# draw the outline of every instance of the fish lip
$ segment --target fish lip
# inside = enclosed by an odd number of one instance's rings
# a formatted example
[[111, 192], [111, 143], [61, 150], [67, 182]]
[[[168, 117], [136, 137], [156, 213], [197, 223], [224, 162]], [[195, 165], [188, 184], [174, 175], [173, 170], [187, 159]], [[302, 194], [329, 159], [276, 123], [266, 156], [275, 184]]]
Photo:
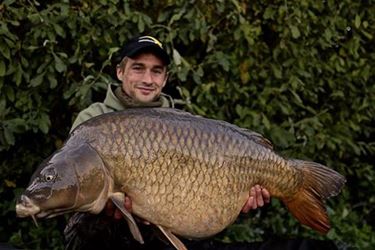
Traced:
[[25, 195], [22, 195], [19, 201], [17, 202], [16, 207], [16, 211], [17, 217], [23, 217], [32, 216], [38, 214], [40, 211], [40, 207], [33, 202], [30, 198]]
[[18, 203], [20, 204], [16, 204], [16, 209], [17, 217], [23, 218], [26, 217], [30, 216], [34, 216], [37, 218], [51, 218], [64, 213], [67, 211], [71, 211], [69, 210], [63, 210], [59, 211], [53, 210], [49, 210], [41, 211], [40, 207], [32, 203], [24, 204], [22, 204]]

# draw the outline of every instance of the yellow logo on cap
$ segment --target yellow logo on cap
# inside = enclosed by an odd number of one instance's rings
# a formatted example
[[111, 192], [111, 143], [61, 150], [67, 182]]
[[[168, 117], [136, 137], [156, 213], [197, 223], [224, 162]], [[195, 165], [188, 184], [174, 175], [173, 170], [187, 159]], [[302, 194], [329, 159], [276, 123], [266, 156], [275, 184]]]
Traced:
[[151, 36], [143, 36], [139, 38], [138, 41], [139, 42], [152, 42], [156, 44], [160, 47], [163, 48], [162, 45], [162, 43], [158, 40], [155, 38]]

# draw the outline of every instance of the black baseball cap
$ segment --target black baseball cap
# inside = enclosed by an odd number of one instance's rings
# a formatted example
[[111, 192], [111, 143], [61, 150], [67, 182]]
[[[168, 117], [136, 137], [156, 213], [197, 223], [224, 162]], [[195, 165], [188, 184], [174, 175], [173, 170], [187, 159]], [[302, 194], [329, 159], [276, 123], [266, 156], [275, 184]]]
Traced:
[[129, 57], [131, 58], [137, 55], [142, 52], [149, 52], [153, 53], [157, 56], [167, 65], [170, 63], [170, 59], [167, 53], [164, 49], [161, 42], [159, 41], [155, 38], [151, 36], [140, 36], [133, 38], [126, 43], [123, 48], [120, 52], [120, 60], [121, 60], [125, 57]]

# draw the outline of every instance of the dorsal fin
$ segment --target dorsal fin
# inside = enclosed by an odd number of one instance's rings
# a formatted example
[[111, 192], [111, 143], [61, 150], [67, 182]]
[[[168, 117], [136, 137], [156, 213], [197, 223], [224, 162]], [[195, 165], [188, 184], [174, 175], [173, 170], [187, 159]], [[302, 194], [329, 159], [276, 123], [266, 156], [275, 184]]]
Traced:
[[272, 150], [273, 150], [273, 145], [270, 140], [269, 140], [259, 133], [243, 128], [240, 128], [242, 132], [246, 134], [246, 136], [250, 138], [250, 139], [263, 146]]
[[200, 117], [202, 116], [192, 114], [188, 112], [180, 110], [167, 108], [167, 109], [160, 108], [162, 109], [159, 109], [163, 111], [163, 112], [167, 111], [168, 112], [177, 114], [182, 115], [206, 119], [209, 120], [216, 122], [222, 125], [231, 129], [236, 130], [245, 136], [249, 139], [269, 149], [273, 150], [273, 145], [270, 140], [267, 139], [262, 135], [249, 129], [243, 128], [230, 123], [222, 120], [218, 120], [206, 118]]

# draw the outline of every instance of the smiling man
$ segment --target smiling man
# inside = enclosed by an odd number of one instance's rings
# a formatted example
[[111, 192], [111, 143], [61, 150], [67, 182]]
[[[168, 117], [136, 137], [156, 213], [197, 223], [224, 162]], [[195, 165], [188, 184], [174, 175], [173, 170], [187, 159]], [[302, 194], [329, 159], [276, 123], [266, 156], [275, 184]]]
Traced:
[[136, 56], [132, 59], [127, 57], [123, 61], [117, 68], [117, 75], [118, 79], [122, 82], [122, 86], [123, 90], [128, 96], [136, 101], [146, 103], [154, 101], [160, 96], [162, 88], [164, 87], [167, 79], [166, 68], [163, 63], [159, 58], [154, 55], [150, 53], [143, 53]]
[[[174, 103], [172, 98], [161, 91], [166, 84], [168, 76], [167, 70], [170, 60], [168, 55], [159, 41], [151, 36], [140, 36], [132, 39], [124, 46], [120, 54], [120, 59], [116, 69], [117, 78], [121, 83], [120, 87], [116, 84], [109, 84], [105, 100], [101, 102], [94, 103], [79, 113], [71, 129], [72, 130], [80, 124], [91, 118], [105, 113], [124, 110], [128, 108], [147, 107], [174, 107]], [[135, 242], [129, 234], [125, 220], [121, 223], [117, 220], [122, 219], [122, 215], [120, 211], [115, 209], [112, 203], [108, 202], [105, 211], [98, 215], [94, 215], [77, 213], [72, 216], [65, 230], [65, 237], [67, 241], [66, 249], [107, 249], [113, 249], [113, 246], [118, 245], [128, 246], [129, 241]], [[249, 190], [249, 197], [242, 210], [244, 212], [260, 207], [269, 202], [270, 198], [268, 191], [257, 185]], [[132, 207], [130, 197], [125, 197], [125, 206], [127, 210], [131, 211]], [[148, 228], [141, 228], [142, 234]]]
[[174, 107], [174, 103], [172, 98], [166, 94], [162, 93], [162, 89], [165, 85], [168, 77], [167, 68], [170, 62], [169, 56], [163, 48], [161, 43], [156, 39], [150, 36], [140, 36], [132, 39], [124, 46], [119, 55], [120, 60], [116, 68], [117, 79], [121, 82], [121, 87], [116, 84], [109, 84], [105, 100], [101, 102], [94, 103], [87, 108], [81, 111], [78, 115], [72, 126], [71, 131], [77, 126], [83, 122], [95, 116], [110, 112], [123, 110], [127, 108], [142, 107]]

